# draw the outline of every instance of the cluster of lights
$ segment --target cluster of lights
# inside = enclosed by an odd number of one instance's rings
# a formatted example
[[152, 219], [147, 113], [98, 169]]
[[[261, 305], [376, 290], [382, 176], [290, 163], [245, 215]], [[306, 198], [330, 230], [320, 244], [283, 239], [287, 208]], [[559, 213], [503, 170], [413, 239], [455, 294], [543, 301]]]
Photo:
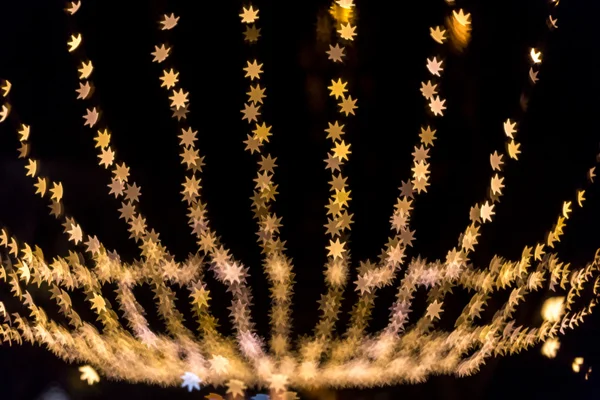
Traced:
[[[76, 57], [79, 85], [75, 95], [84, 105], [83, 125], [92, 132], [100, 166], [110, 171], [109, 194], [120, 202], [119, 214], [140, 249], [141, 261], [124, 263], [95, 236], [89, 234], [65, 209], [63, 184], [44, 175], [40, 161], [29, 157], [31, 127], [19, 121], [9, 104], [10, 82], [4, 81], [0, 89], [4, 103], [0, 111], [0, 122], [14, 120], [20, 144], [18, 156], [26, 160], [26, 176], [33, 178], [36, 194], [49, 200], [50, 213], [63, 224], [65, 235], [79, 250], [47, 262], [40, 248], [17, 240], [4, 229], [0, 233], [0, 245], [7, 250], [12, 263], [0, 266], [0, 278], [11, 285], [11, 293], [29, 309], [30, 317], [8, 312], [0, 302], [0, 311], [7, 321], [0, 329], [4, 342], [38, 342], [66, 361], [89, 363], [81, 367], [82, 378], [92, 384], [100, 380], [97, 371], [110, 378], [183, 386], [189, 390], [200, 389], [200, 383], [226, 387], [229, 399], [243, 399], [249, 386], [269, 387], [271, 399], [296, 399], [289, 387], [366, 386], [424, 381], [431, 374], [456, 374], [462, 376], [475, 373], [491, 355], [513, 354], [543, 341], [542, 354], [554, 358], [560, 345], [557, 335], [582, 322], [596, 304], [595, 297], [576, 309], [576, 300], [598, 271], [598, 254], [590, 264], [575, 270], [548, 251], [560, 240], [573, 206], [583, 207], [585, 189], [579, 189], [575, 199], [565, 201], [556, 222], [543, 241], [524, 247], [520, 260], [512, 261], [494, 256], [488, 268], [477, 268], [468, 262], [478, 243], [481, 225], [492, 222], [505, 187], [504, 163], [520, 158], [517, 122], [507, 119], [503, 126], [507, 147], [490, 154], [491, 177], [486, 196], [470, 208], [468, 225], [444, 261], [428, 262], [417, 257], [405, 263], [407, 247], [412, 246], [415, 233], [410, 224], [414, 200], [430, 186], [430, 158], [437, 132], [435, 119], [442, 118], [447, 107], [441, 93], [444, 61], [441, 51], [449, 44], [462, 51], [470, 42], [471, 16], [450, 1], [446, 24], [429, 28], [436, 50], [425, 62], [427, 77], [420, 85], [429, 113], [414, 150], [410, 179], [403, 181], [390, 221], [393, 234], [378, 261], [361, 261], [355, 286], [358, 299], [351, 312], [349, 327], [342, 337], [336, 336], [335, 328], [351, 269], [347, 237], [352, 225], [351, 191], [343, 168], [351, 153], [344, 129], [358, 110], [358, 100], [352, 94], [352, 81], [344, 75], [346, 58], [358, 36], [354, 0], [339, 0], [331, 5], [329, 16], [336, 35], [325, 54], [337, 69], [327, 90], [339, 108], [323, 131], [331, 145], [324, 161], [330, 177], [330, 197], [326, 208], [327, 262], [323, 270], [327, 288], [320, 301], [320, 317], [313, 335], [294, 345], [290, 340], [293, 267], [279, 235], [282, 221], [271, 209], [278, 193], [275, 178], [276, 159], [267, 150], [273, 129], [260, 112], [266, 100], [266, 89], [261, 79], [263, 67], [253, 45], [260, 39], [259, 10], [252, 5], [244, 6], [240, 16], [250, 55], [242, 70], [249, 84], [241, 118], [250, 127], [243, 144], [258, 164], [252, 201], [263, 257], [263, 268], [271, 286], [271, 334], [268, 341], [258, 336], [251, 318], [252, 293], [247, 281], [249, 269], [234, 258], [212, 229], [201, 194], [203, 158], [198, 148], [202, 135], [187, 122], [191, 94], [180, 85], [180, 73], [171, 60], [172, 49], [166, 36], [178, 25], [180, 17], [167, 13], [158, 21], [162, 39], [151, 52], [153, 62], [160, 68], [158, 79], [178, 127], [181, 162], [186, 171], [181, 193], [188, 210], [190, 230], [197, 240], [198, 253], [181, 262], [175, 260], [140, 211], [141, 189], [131, 178], [128, 164], [118, 159], [94, 92], [92, 60], [85, 57], [82, 33], [71, 33], [66, 49]], [[203, 277], [209, 270], [231, 295], [230, 314], [235, 337], [223, 337], [211, 312], [211, 296]], [[547, 301], [542, 312], [543, 322], [539, 327], [518, 326], [512, 315], [528, 293], [543, 287], [547, 282], [550, 290], [564, 293]], [[403, 272], [387, 326], [375, 336], [365, 334], [378, 290], [391, 284]], [[450, 332], [435, 328], [444, 315], [444, 300], [454, 286], [471, 290], [473, 294]], [[158, 315], [164, 321], [168, 334], [153, 333], [132, 290], [136, 285], [148, 285], [154, 293]], [[69, 327], [65, 327], [50, 319], [28, 292], [27, 285], [46, 283]], [[186, 287], [199, 330], [194, 333], [184, 325], [182, 313], [176, 308], [173, 286]], [[81, 289], [103, 328], [101, 333], [75, 311], [68, 292]], [[492, 294], [510, 287], [508, 299], [487, 323], [478, 322]], [[413, 296], [420, 288], [428, 292], [426, 312], [411, 322]], [[101, 287], [109, 284], [116, 285], [117, 303], [133, 335], [123, 326]], [[542, 59], [540, 50], [531, 50], [530, 85], [536, 84]], [[83, 4], [79, 1], [68, 3], [67, 13], [73, 18]], [[549, 15], [549, 28], [557, 29], [557, 20]], [[590, 184], [594, 177], [594, 167], [587, 172]], [[596, 296], [599, 285], [597, 276], [592, 287]], [[207, 398], [223, 398], [213, 392]]]

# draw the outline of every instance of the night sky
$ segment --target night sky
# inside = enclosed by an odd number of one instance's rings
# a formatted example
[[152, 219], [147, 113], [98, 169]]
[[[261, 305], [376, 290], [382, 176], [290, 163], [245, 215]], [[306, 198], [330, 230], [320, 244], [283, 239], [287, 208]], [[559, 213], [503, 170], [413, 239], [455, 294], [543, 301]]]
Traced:
[[[310, 334], [318, 318], [317, 300], [325, 290], [322, 270], [327, 257], [325, 229], [329, 176], [323, 162], [330, 144], [323, 130], [337, 113], [326, 88], [335, 73], [316, 34], [317, 16], [325, 13], [330, 2], [256, 0], [262, 37], [252, 51], [243, 41], [239, 1], [85, 0], [75, 19], [67, 17], [62, 0], [0, 1], [0, 77], [11, 80], [14, 117], [32, 126], [32, 156], [40, 161], [43, 174], [63, 182], [65, 207], [85, 228], [128, 261], [138, 253], [117, 210], [121, 205], [108, 194], [109, 172], [98, 167], [92, 132], [83, 126], [84, 104], [76, 101], [77, 61], [67, 51], [66, 41], [74, 31], [83, 33], [87, 57], [93, 60], [96, 93], [118, 157], [131, 167], [131, 177], [142, 187], [141, 210], [167, 247], [181, 259], [196, 248], [179, 194], [184, 172], [178, 153], [177, 124], [172, 118], [165, 90], [159, 87], [161, 70], [150, 54], [160, 39], [157, 22], [165, 12], [181, 16], [177, 29], [168, 35], [174, 64], [178, 66], [182, 87], [190, 92], [190, 125], [200, 132], [198, 146], [205, 159], [203, 191], [212, 225], [237, 258], [250, 268], [258, 332], [268, 334], [268, 293], [250, 207], [256, 161], [243, 149], [249, 125], [240, 119], [248, 85], [242, 70], [248, 58], [257, 56], [263, 64], [267, 100], [261, 111], [274, 134], [267, 148], [279, 160], [275, 178], [280, 190], [274, 210], [284, 219], [280, 238], [286, 241], [296, 276], [293, 336]], [[407, 255], [442, 259], [468, 223], [469, 207], [484, 198], [490, 175], [489, 154], [504, 147], [502, 124], [508, 117], [519, 122], [520, 160], [506, 168], [505, 189], [493, 224], [483, 225], [474, 264], [485, 268], [494, 254], [517, 260], [524, 245], [534, 245], [551, 229], [564, 201], [586, 182], [586, 171], [595, 164], [600, 136], [597, 128], [599, 47], [596, 28], [600, 3], [587, 0], [562, 0], [557, 12], [559, 30], [549, 33], [545, 0], [457, 1], [457, 5], [472, 14], [472, 40], [464, 52], [446, 52], [442, 91], [447, 107], [444, 118], [435, 120], [438, 139], [432, 151], [430, 188], [416, 199], [413, 223], [417, 240]], [[355, 214], [350, 243], [353, 267], [366, 258], [375, 259], [389, 236], [389, 221], [401, 181], [409, 179], [412, 147], [417, 143], [419, 127], [431, 118], [418, 88], [427, 75], [425, 60], [435, 54], [428, 27], [443, 24], [448, 8], [443, 0], [398, 2], [358, 0], [358, 38], [342, 75], [359, 107], [346, 130], [353, 154], [345, 170], [352, 193], [351, 212]], [[600, 318], [597, 310], [583, 326], [567, 333], [555, 360], [543, 358], [538, 346], [523, 354], [489, 361], [479, 374], [468, 378], [432, 377], [426, 384], [337, 392], [337, 399], [403, 399], [555, 398], [594, 399], [600, 383]], [[36, 399], [56, 384], [73, 399], [138, 398], [163, 399], [202, 398], [211, 391], [224, 394], [224, 389], [208, 389], [188, 395], [187, 391], [103, 380], [92, 388], [79, 380], [78, 365], [67, 365], [42, 348], [26, 345], [19, 347], [0, 346], [0, 399]], [[0, 124], [0, 223], [18, 238], [41, 247], [48, 258], [67, 254], [69, 246], [60, 226], [47, 212], [46, 201], [37, 197], [18, 157], [15, 122]], [[597, 183], [586, 192], [587, 206], [573, 213], [557, 252], [576, 267], [592, 260], [600, 241], [596, 226], [600, 220], [600, 192]], [[228, 318], [229, 295], [208, 273], [215, 313], [225, 333], [232, 330]], [[380, 290], [370, 329], [374, 332], [385, 326], [395, 288]], [[552, 295], [545, 288], [525, 301], [517, 317], [539, 325], [541, 299]], [[543, 66], [532, 92], [527, 75], [531, 46], [543, 49]], [[161, 330], [148, 286], [135, 290], [155, 329]], [[571, 371], [571, 361], [584, 356], [584, 370], [599, 365], [588, 381]], [[48, 294], [31, 286], [34, 298], [42, 305], [51, 304]], [[348, 284], [343, 310], [349, 310], [356, 296]], [[21, 312], [4, 285], [0, 297]], [[456, 313], [462, 309], [465, 294], [457, 293]], [[524, 92], [529, 102], [525, 113], [520, 100]], [[347, 318], [341, 317], [338, 330], [342, 331]]]

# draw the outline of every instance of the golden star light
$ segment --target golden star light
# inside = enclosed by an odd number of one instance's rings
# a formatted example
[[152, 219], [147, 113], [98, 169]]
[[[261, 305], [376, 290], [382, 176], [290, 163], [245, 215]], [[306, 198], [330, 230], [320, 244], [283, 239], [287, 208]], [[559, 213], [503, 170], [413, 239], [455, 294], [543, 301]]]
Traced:
[[[501, 199], [511, 181], [505, 166], [516, 164], [526, 146], [517, 141], [521, 121], [511, 117], [498, 124], [496, 134], [504, 140], [504, 146], [490, 151], [486, 192], [465, 210], [465, 227], [442, 260], [432, 261], [408, 256], [419, 235], [411, 223], [418, 199], [430, 188], [437, 139], [447, 134], [439, 123], [454, 106], [444, 93], [445, 49], [458, 39], [467, 46], [472, 16], [449, 1], [445, 25], [429, 28], [433, 50], [420, 65], [426, 78], [419, 87], [427, 118], [413, 134], [412, 159], [390, 215], [390, 236], [378, 259], [351, 263], [349, 234], [354, 222], [352, 180], [346, 168], [357, 150], [351, 143], [350, 129], [363, 109], [359, 85], [350, 68], [357, 44], [357, 6], [352, 0], [338, 0], [330, 5], [346, 11], [328, 14], [331, 40], [319, 51], [330, 68], [324, 84], [332, 112], [321, 128], [325, 147], [322, 154], [329, 192], [322, 214], [322, 229], [327, 239], [322, 277], [326, 285], [319, 301], [319, 316], [312, 335], [294, 341], [291, 306], [294, 289], [294, 261], [287, 253], [282, 220], [273, 207], [279, 195], [277, 161], [270, 146], [285, 128], [271, 123], [266, 109], [271, 101], [262, 74], [271, 67], [258, 49], [239, 66], [239, 78], [245, 82], [239, 116], [244, 126], [241, 140], [256, 166], [251, 196], [251, 205], [270, 298], [270, 336], [258, 336], [252, 316], [252, 291], [249, 268], [238, 259], [211, 224], [203, 186], [202, 130], [187, 119], [194, 96], [181, 83], [186, 81], [173, 59], [165, 35], [178, 28], [181, 17], [170, 12], [157, 18], [158, 43], [148, 50], [148, 64], [156, 69], [156, 81], [172, 114], [181, 166], [185, 172], [180, 185], [181, 200], [187, 207], [188, 224], [198, 250], [182, 261], [173, 256], [142, 211], [143, 189], [134, 182], [135, 175], [116, 149], [111, 139], [120, 133], [111, 131], [94, 90], [95, 67], [84, 55], [86, 43], [81, 33], [69, 33], [66, 50], [76, 57], [72, 73], [78, 80], [73, 93], [83, 106], [82, 129], [89, 133], [99, 166], [107, 170], [106, 192], [119, 202], [119, 218], [125, 222], [131, 239], [139, 248], [138, 261], [125, 262], [67, 212], [63, 199], [70, 186], [45, 175], [43, 160], [30, 158], [31, 136], [38, 134], [36, 128], [20, 121], [10, 103], [11, 83], [2, 81], [0, 121], [14, 123], [24, 175], [58, 221], [72, 247], [67, 256], [46, 257], [39, 247], [19, 240], [5, 228], [0, 231], [0, 246], [6, 255], [0, 266], [0, 279], [10, 287], [10, 292], [29, 312], [9, 312], [0, 301], [0, 312], [7, 322], [1, 326], [1, 339], [10, 344], [28, 342], [43, 345], [63, 360], [81, 363], [81, 379], [93, 384], [103, 377], [176, 386], [193, 392], [205, 385], [224, 388], [229, 399], [243, 399], [248, 387], [268, 388], [273, 399], [297, 399], [290, 388], [361, 387], [420, 382], [435, 374], [472, 375], [491, 357], [516, 353], [540, 343], [545, 357], [555, 357], [560, 345], [558, 337], [583, 322], [598, 302], [600, 253], [584, 266], [572, 266], [553, 252], [573, 214], [584, 205], [587, 186], [581, 185], [573, 196], [564, 200], [544, 237], [524, 247], [516, 259], [494, 256], [486, 266], [475, 266], [471, 261], [484, 234], [482, 226], [494, 222], [502, 207]], [[553, 292], [541, 309], [542, 321], [533, 325], [519, 323], [514, 316], [529, 294], [543, 289]], [[385, 327], [375, 334], [367, 333], [378, 293], [398, 282]], [[239, 12], [242, 34], [239, 39], [250, 47], [260, 41], [259, 9], [247, 2]], [[138, 286], [148, 286], [153, 293], [157, 312], [166, 327], [166, 333], [154, 332], [134, 291]], [[49, 291], [66, 324], [54, 321], [32, 296], [33, 285]], [[466, 290], [471, 298], [451, 325], [441, 325], [455, 316], [446, 301], [454, 288]], [[356, 291], [345, 334], [337, 332], [345, 289]], [[230, 305], [215, 304], [206, 275], [210, 273], [230, 296]], [[85, 305], [101, 325], [100, 330], [77, 312], [70, 295], [83, 292]], [[226, 306], [231, 315], [232, 336], [224, 335], [211, 311]], [[542, 52], [529, 49], [529, 86], [538, 81]], [[196, 329], [186, 325], [181, 307], [184, 303], [195, 316]], [[68, 2], [66, 13], [74, 20], [85, 2]], [[419, 313], [411, 307], [416, 294], [426, 294], [426, 305]], [[499, 292], [506, 292], [506, 299], [498, 305], [489, 300]], [[116, 302], [105, 295], [109, 287], [116, 288]], [[594, 182], [595, 168], [586, 171], [588, 185]], [[494, 309], [493, 317], [482, 321], [487, 309]], [[175, 302], [182, 290], [187, 294], [184, 302]], [[579, 371], [584, 360], [577, 359], [572, 368]], [[206, 398], [224, 398], [212, 392]]]

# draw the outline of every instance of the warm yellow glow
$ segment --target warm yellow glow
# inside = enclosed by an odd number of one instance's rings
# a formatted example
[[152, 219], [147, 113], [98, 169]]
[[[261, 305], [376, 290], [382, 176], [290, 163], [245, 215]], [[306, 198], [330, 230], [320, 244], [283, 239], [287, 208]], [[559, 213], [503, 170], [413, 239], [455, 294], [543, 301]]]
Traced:
[[560, 321], [561, 317], [564, 312], [564, 297], [553, 297], [546, 300], [543, 305], [542, 310], [542, 316], [545, 321], [556, 322]]
[[563, 213], [563, 217], [567, 219], [569, 218], [569, 214], [571, 213], [571, 201], [566, 201], [563, 203], [563, 207], [562, 209]]
[[329, 11], [330, 15], [340, 24], [344, 24], [352, 22], [353, 16], [353, 11], [352, 7], [344, 7], [335, 3], [331, 5]]
[[515, 139], [514, 134], [518, 131], [514, 128], [516, 127], [516, 122], [512, 122], [510, 121], [512, 120], [508, 119], [504, 123], [504, 129], [506, 136], [512, 139]]
[[176, 17], [173, 13], [170, 15], [166, 15], [166, 13], [163, 17], [164, 19], [159, 23], [162, 25], [161, 29], [164, 30], [170, 30], [174, 28], [177, 24], [179, 20], [179, 17]]
[[161, 63], [165, 61], [169, 55], [171, 50], [171, 48], [166, 46], [165, 44], [161, 44], [161, 46], [155, 46], [155, 51], [151, 53], [154, 57], [153, 62]]
[[78, 48], [81, 43], [82, 39], [82, 35], [80, 34], [76, 35], [72, 35], [70, 41], [68, 42], [69, 52], [72, 52]]
[[[543, 341], [542, 354], [554, 358], [560, 345], [557, 336], [581, 323], [597, 303], [595, 299], [577, 309], [582, 290], [588, 284], [600, 292], [599, 266], [600, 250], [587, 266], [570, 266], [551, 251], [561, 239], [574, 205], [583, 206], [586, 185], [564, 203], [547, 232], [512, 261], [495, 255], [487, 268], [471, 264], [483, 233], [482, 225], [494, 222], [510, 179], [504, 176], [505, 164], [516, 163], [522, 150], [516, 140], [519, 121], [508, 119], [503, 123], [505, 147], [491, 152], [487, 191], [469, 208], [464, 230], [440, 262], [407, 257], [417, 235], [411, 220], [417, 197], [427, 192], [434, 170], [432, 147], [437, 143], [437, 124], [453, 101], [444, 94], [444, 46], [466, 47], [471, 35], [471, 15], [462, 10], [448, 12], [445, 25], [429, 28], [434, 43], [425, 65], [428, 75], [419, 85], [430, 123], [416, 130], [411, 162], [390, 216], [391, 233], [378, 261], [361, 261], [355, 274], [349, 235], [354, 222], [352, 182], [345, 172], [353, 150], [347, 128], [354, 128], [353, 117], [363, 110], [355, 89], [359, 84], [344, 57], [355, 54], [352, 42], [359, 33], [353, 0], [339, 0], [332, 7], [332, 18], [326, 14], [329, 44], [321, 49], [332, 75], [325, 77], [331, 114], [323, 128], [323, 159], [329, 188], [322, 219], [327, 242], [323, 276], [326, 287], [319, 300], [319, 317], [313, 335], [293, 343], [291, 314], [295, 267], [285, 248], [284, 221], [273, 206], [278, 196], [277, 158], [269, 152], [272, 141], [285, 127], [271, 125], [263, 111], [269, 91], [264, 80], [261, 52], [255, 48], [239, 67], [246, 81], [240, 116], [245, 130], [243, 144], [256, 163], [250, 200], [268, 288], [250, 288], [249, 267], [241, 263], [213, 229], [203, 194], [203, 131], [186, 118], [194, 98], [174, 62], [167, 32], [178, 28], [180, 17], [168, 12], [156, 19], [159, 38], [150, 55], [176, 127], [181, 167], [187, 172], [181, 182], [181, 199], [187, 206], [190, 230], [196, 240], [198, 254], [177, 262], [141, 211], [142, 191], [125, 161], [120, 159], [109, 129], [94, 92], [92, 61], [78, 55], [72, 72], [79, 80], [74, 93], [82, 105], [82, 125], [89, 132], [99, 166], [108, 169], [107, 191], [120, 203], [119, 216], [128, 226], [130, 237], [140, 247], [136, 263], [123, 262], [115, 251], [108, 251], [99, 238], [65, 212], [62, 202], [67, 186], [44, 175], [43, 162], [28, 157], [32, 137], [37, 131], [10, 114], [8, 101], [3, 105], [0, 123], [10, 117], [19, 142], [19, 156], [36, 194], [48, 201], [50, 213], [61, 222], [65, 237], [74, 247], [67, 256], [46, 258], [39, 248], [16, 239], [4, 229], [0, 231], [0, 245], [14, 260], [10, 269], [0, 265], [0, 278], [28, 311], [27, 317], [9, 311], [0, 302], [0, 315], [11, 320], [3, 326], [2, 340], [12, 343], [27, 341], [43, 345], [63, 359], [90, 363], [81, 367], [82, 378], [92, 384], [100, 379], [94, 368], [109, 378], [180, 386], [192, 392], [205, 385], [226, 387], [227, 399], [242, 400], [248, 387], [266, 387], [272, 398], [297, 399], [287, 388], [366, 387], [424, 381], [432, 374], [470, 375], [477, 372], [489, 357], [519, 352]], [[529, 293], [548, 288], [565, 296], [548, 299], [542, 310], [543, 322], [539, 326], [517, 325], [514, 315]], [[400, 280], [385, 329], [371, 336], [367, 331], [378, 290]], [[262, 338], [256, 333], [250, 301], [254, 289], [269, 291], [271, 305], [269, 312], [270, 336]], [[167, 333], [154, 332], [133, 290], [144, 284], [150, 286]], [[259, 9], [247, 2], [241, 10], [242, 44], [250, 46], [260, 40]], [[28, 290], [32, 284], [48, 289], [68, 327], [51, 320]], [[337, 335], [343, 295], [350, 285], [358, 298], [350, 313], [347, 335]], [[454, 322], [446, 300], [454, 288], [469, 290], [473, 297]], [[221, 333], [211, 307], [229, 307], [234, 334], [228, 338]], [[211, 274], [231, 297], [231, 304], [216, 304], [204, 274]], [[424, 312], [416, 316], [411, 308], [416, 292], [428, 294]], [[98, 330], [76, 312], [84, 305], [103, 328]], [[184, 322], [183, 303], [195, 315], [197, 333]], [[70, 35], [69, 51], [84, 48], [82, 34]], [[487, 304], [495, 293], [509, 292], [505, 304]], [[75, 291], [85, 293], [84, 303], [74, 306], [70, 296]], [[529, 71], [530, 81], [536, 83], [540, 66], [534, 64]], [[80, 1], [67, 4], [67, 12], [73, 16], [81, 5]], [[185, 302], [175, 303], [176, 290], [187, 290]], [[116, 288], [116, 301], [103, 296], [109, 288]], [[497, 307], [490, 321], [481, 320], [484, 312]], [[453, 322], [454, 330], [441, 330], [439, 323]], [[532, 50], [532, 61], [541, 60], [541, 53]], [[221, 394], [209, 393], [205, 398], [222, 399]], [[10, 90], [10, 82], [4, 81], [4, 97]], [[579, 371], [584, 359], [573, 363]], [[592, 182], [594, 167], [587, 172]]]
[[541, 63], [541, 51], [536, 51], [535, 47], [534, 49], [533, 47], [530, 52], [530, 54], [532, 62], [536, 64]]
[[551, 358], [555, 358], [560, 347], [560, 343], [558, 339], [556, 338], [552, 338], [545, 341], [541, 349], [541, 353], [546, 357]]
[[336, 4], [345, 9], [351, 9], [353, 6], [354, 8], [354, 0], [336, 0]]
[[355, 36], [357, 35], [356, 30], [356, 26], [352, 26], [351, 22], [345, 24], [341, 24], [340, 29], [337, 31], [342, 39], [349, 41], [353, 41]]
[[347, 83], [348, 82], [343, 82], [341, 78], [336, 81], [334, 80], [330, 81], [333, 83], [328, 88], [330, 91], [330, 95], [336, 98], [336, 99], [340, 98], [344, 98], [347, 91], [346, 87]]
[[242, 12], [239, 16], [241, 17], [242, 21], [242, 23], [246, 23], [247, 24], [257, 22], [255, 21], [259, 19], [258, 15], [259, 11], [258, 9], [255, 10], [251, 4], [248, 8], [244, 7]]
[[92, 385], [100, 381], [100, 378], [98, 374], [95, 370], [94, 368], [89, 365], [85, 365], [78, 368], [81, 373], [81, 377], [79, 378], [83, 381], [87, 381], [88, 385]]
[[457, 11], [453, 11], [452, 16], [453, 14], [454, 20], [455, 20], [461, 25], [466, 26], [471, 24], [471, 16], [469, 12], [465, 14], [463, 9], [459, 9], [457, 13]]
[[462, 9], [458, 12], [454, 11], [452, 17], [447, 18], [447, 25], [449, 30], [451, 42], [454, 48], [460, 51], [464, 50], [470, 41], [471, 37], [471, 27], [470, 14], [464, 14]]
[[81, 64], [81, 68], [78, 70], [80, 74], [80, 80], [84, 80], [88, 79], [93, 71], [93, 66], [91, 62], [91, 61], [87, 62], [82, 62]]
[[6, 80], [5, 80], [3, 86], [0, 88], [3, 92], [3, 97], [7, 97], [10, 92], [12, 85], [10, 81]]
[[585, 192], [585, 190], [578, 190], [577, 195], [577, 200], [579, 207], [583, 207], [583, 203], [585, 200], [585, 196], [584, 198]]
[[444, 30], [440, 27], [439, 26], [434, 28], [430, 28], [430, 35], [437, 43], [442, 44], [445, 42], [446, 38], [445, 36], [446, 30]]
[[520, 143], [517, 142], [513, 140], [512, 140], [508, 143], [507, 148], [509, 157], [513, 159], [518, 160], [518, 155], [521, 153], [520, 148]]
[[69, 14], [73, 15], [78, 11], [81, 6], [81, 1], [73, 1], [68, 3], [66, 10]]
[[572, 369], [575, 373], [579, 373], [581, 368], [581, 364], [582, 366], [584, 362], [584, 360], [582, 357], [579, 357], [575, 358], [572, 364]]
[[0, 113], [0, 123], [5, 121], [7, 118], [10, 112], [10, 107], [6, 104], [2, 106]]

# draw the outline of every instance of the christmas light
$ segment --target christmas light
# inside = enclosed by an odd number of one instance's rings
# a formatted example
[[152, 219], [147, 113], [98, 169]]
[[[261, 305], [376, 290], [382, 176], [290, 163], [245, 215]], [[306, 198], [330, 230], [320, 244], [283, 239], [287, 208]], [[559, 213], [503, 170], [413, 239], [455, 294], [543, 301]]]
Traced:
[[[251, 198], [264, 270], [270, 285], [270, 338], [258, 337], [251, 316], [252, 290], [248, 281], [248, 268], [236, 259], [211, 227], [202, 193], [203, 158], [197, 146], [202, 136], [186, 121], [194, 95], [181, 86], [180, 70], [172, 63], [172, 49], [163, 36], [151, 51], [153, 65], [157, 67], [157, 82], [165, 91], [164, 101], [178, 125], [176, 134], [185, 175], [182, 181], [182, 201], [187, 205], [190, 230], [197, 240], [198, 252], [182, 262], [176, 262], [139, 210], [143, 190], [132, 180], [129, 166], [118, 157], [111, 141], [113, 135], [94, 96], [92, 61], [81, 56], [85, 43], [81, 33], [70, 33], [66, 50], [76, 58], [74, 73], [79, 80], [75, 98], [84, 104], [83, 127], [92, 132], [99, 165], [112, 173], [107, 192], [120, 201], [120, 215], [140, 250], [140, 260], [128, 264], [64, 212], [63, 199], [67, 186], [42, 174], [41, 161], [28, 157], [35, 127], [18, 122], [19, 158], [25, 159], [25, 176], [31, 178], [36, 193], [49, 201], [50, 213], [63, 224], [65, 234], [76, 250], [48, 262], [39, 247], [20, 242], [5, 229], [0, 232], [0, 244], [11, 258], [0, 267], [0, 278], [10, 285], [12, 294], [29, 310], [29, 317], [8, 311], [0, 302], [0, 312], [8, 322], [1, 326], [2, 341], [40, 343], [64, 360], [84, 363], [81, 378], [91, 384], [99, 381], [97, 370], [106, 377], [184, 387], [190, 391], [200, 389], [200, 385], [225, 386], [228, 397], [241, 400], [250, 386], [268, 387], [273, 398], [295, 399], [289, 388], [357, 386], [363, 387], [425, 381], [432, 374], [470, 375], [478, 371], [489, 356], [519, 352], [543, 341], [542, 354], [554, 358], [560, 345], [557, 336], [582, 322], [596, 304], [596, 298], [585, 299], [582, 291], [592, 280], [594, 297], [599, 290], [598, 255], [587, 265], [574, 269], [551, 251], [560, 240], [571, 214], [584, 205], [585, 188], [578, 189], [575, 198], [565, 200], [548, 235], [524, 249], [516, 261], [495, 256], [486, 268], [475, 267], [468, 261], [477, 248], [481, 225], [493, 222], [509, 179], [505, 174], [505, 165], [518, 162], [522, 149], [518, 137], [519, 121], [508, 119], [500, 127], [506, 146], [490, 154], [490, 179], [486, 193], [469, 209], [467, 226], [442, 261], [429, 262], [420, 258], [406, 259], [405, 251], [416, 239], [410, 221], [418, 197], [428, 191], [435, 140], [443, 133], [435, 127], [449, 105], [444, 97], [445, 49], [451, 44], [460, 50], [469, 45], [471, 15], [448, 1], [446, 24], [428, 28], [435, 49], [421, 66], [426, 77], [419, 85], [428, 119], [421, 124], [409, 174], [402, 184], [390, 221], [391, 237], [378, 261], [361, 261], [354, 286], [357, 296], [346, 333], [340, 337], [334, 332], [351, 269], [348, 235], [353, 223], [351, 186], [345, 168], [354, 150], [345, 133], [355, 115], [361, 112], [361, 100], [356, 97], [356, 84], [346, 70], [346, 57], [353, 54], [360, 31], [356, 16], [358, 9], [352, 0], [337, 0], [330, 7], [332, 41], [322, 55], [336, 70], [327, 80], [330, 98], [337, 111], [322, 129], [329, 144], [324, 160], [330, 193], [324, 216], [327, 258], [323, 273], [326, 287], [319, 304], [320, 317], [312, 336], [292, 343], [291, 301], [294, 282], [294, 263], [287, 255], [280, 231], [283, 221], [272, 209], [278, 193], [275, 175], [278, 160], [268, 151], [270, 141], [279, 131], [265, 120], [261, 110], [269, 93], [261, 74], [268, 69], [254, 45], [260, 38], [260, 10], [249, 3], [240, 10], [243, 38], [250, 54], [240, 69], [248, 84], [240, 118], [249, 126], [243, 143], [258, 165]], [[210, 271], [231, 295], [230, 312], [235, 337], [223, 337], [211, 312], [211, 293], [204, 277]], [[541, 326], [519, 326], [512, 316], [527, 295], [546, 286], [558, 294], [544, 303]], [[378, 290], [393, 283], [404, 268], [386, 327], [373, 336], [366, 333]], [[159, 317], [166, 323], [167, 335], [153, 332], [132, 289], [147, 284], [153, 292]], [[438, 328], [439, 321], [447, 318], [446, 298], [454, 287], [468, 289], [471, 297], [449, 332]], [[30, 295], [28, 285], [46, 283], [69, 328], [54, 322]], [[199, 335], [184, 325], [182, 312], [176, 307], [174, 286], [187, 288]], [[75, 311], [69, 294], [75, 290], [83, 291], [87, 305], [103, 326], [101, 333]], [[508, 289], [508, 298], [486, 323], [480, 321], [492, 294]], [[3, 81], [0, 122], [14, 119], [9, 99], [12, 84]], [[534, 86], [543, 60], [541, 50], [530, 49], [529, 83]], [[427, 292], [427, 303], [422, 316], [413, 319], [412, 300], [419, 289]], [[159, 33], [176, 29], [182, 17], [169, 13], [159, 18]], [[116, 287], [116, 305], [111, 304], [101, 290], [108, 285]], [[74, 19], [83, 4], [79, 1], [67, 4], [66, 12]], [[118, 306], [128, 324], [122, 325], [113, 307]], [[595, 167], [587, 171], [589, 184], [593, 182]], [[550, 16], [550, 28], [557, 29], [557, 21]], [[584, 359], [572, 363], [577, 373]], [[208, 398], [223, 398], [213, 392]]]

